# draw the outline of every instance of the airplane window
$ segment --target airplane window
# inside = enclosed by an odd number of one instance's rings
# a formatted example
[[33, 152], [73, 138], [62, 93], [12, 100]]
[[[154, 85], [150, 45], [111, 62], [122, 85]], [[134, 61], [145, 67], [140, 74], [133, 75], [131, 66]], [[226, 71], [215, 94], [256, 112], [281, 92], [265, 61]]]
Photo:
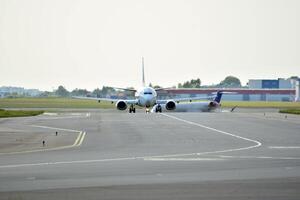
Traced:
[[152, 92], [144, 92], [145, 96], [147, 94], [151, 94], [152, 96]]

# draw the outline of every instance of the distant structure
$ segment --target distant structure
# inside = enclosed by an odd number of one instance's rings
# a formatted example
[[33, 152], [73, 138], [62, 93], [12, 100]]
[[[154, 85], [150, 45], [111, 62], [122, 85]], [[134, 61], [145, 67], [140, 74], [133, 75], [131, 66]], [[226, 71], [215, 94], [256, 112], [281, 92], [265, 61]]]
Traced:
[[3, 86], [1, 87], [0, 88], [0, 97], [5, 97], [13, 95], [17, 95], [28, 96], [32, 97], [39, 96], [42, 92], [37, 89], [26, 89], [22, 87]]
[[295, 90], [295, 93], [294, 98], [291, 98], [291, 101], [300, 101], [300, 92], [299, 85], [300, 79], [297, 77], [292, 77], [294, 78], [282, 79], [284, 78], [272, 79], [250, 79], [248, 83], [249, 89], [290, 89]]
[[291, 78], [287, 79], [279, 78], [277, 79], [250, 79], [248, 83], [249, 90], [250, 89], [295, 89], [296, 85], [296, 81], [297, 83], [299, 80], [299, 78]]
[[298, 101], [299, 103], [300, 99], [300, 80], [298, 80], [297, 82], [296, 80], [295, 86], [296, 84], [295, 91], [295, 101]]
[[296, 77], [295, 78], [283, 79], [282, 78], [276, 79], [250, 79], [247, 88], [210, 88], [188, 89], [184, 88], [176, 89], [169, 89], [165, 91], [159, 91], [159, 96], [165, 99], [177, 97], [209, 97], [214, 95], [216, 91], [220, 90], [224, 91], [233, 92], [232, 94], [228, 94], [224, 95], [223, 99], [230, 101], [300, 101], [300, 88], [299, 83], [300, 79]]

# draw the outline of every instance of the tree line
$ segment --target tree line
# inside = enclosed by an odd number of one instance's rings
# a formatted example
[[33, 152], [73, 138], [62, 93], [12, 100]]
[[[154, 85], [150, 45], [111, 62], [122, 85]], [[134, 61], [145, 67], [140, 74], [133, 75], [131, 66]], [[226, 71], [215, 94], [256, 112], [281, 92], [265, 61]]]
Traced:
[[[118, 91], [111, 87], [103, 86], [102, 89], [97, 88], [92, 91], [88, 91], [87, 89], [79, 89], [77, 88], [71, 91], [68, 91], [65, 87], [61, 86], [60, 86], [53, 92], [46, 92], [42, 94], [45, 96], [59, 96], [63, 97], [78, 96], [86, 96], [101, 97], [105, 97], [108, 95], [118, 95]], [[211, 87], [218, 88], [238, 88], [242, 87], [240, 80], [236, 77], [232, 76], [227, 76], [226, 78], [219, 83], [214, 85], [201, 85], [201, 81], [200, 78], [192, 79], [188, 81], [186, 81], [182, 83], [178, 83], [177, 88], [213, 88]], [[149, 86], [155, 88], [162, 88], [161, 86], [157, 85], [152, 85], [150, 82]], [[125, 91], [123, 92], [126, 96], [131, 95], [132, 95], [132, 92]], [[132, 89], [132, 87], [129, 88]]]
[[117, 92], [114, 88], [105, 86], [102, 87], [102, 89], [97, 88], [92, 91], [88, 91], [87, 89], [81, 89], [77, 88], [71, 91], [68, 91], [64, 86], [60, 85], [57, 89], [52, 92], [47, 92], [49, 91], [44, 92], [41, 96], [58, 96], [63, 97], [82, 96], [86, 96], [101, 97], [105, 97], [108, 95], [117, 94]]
[[178, 88], [238, 88], [242, 87], [241, 82], [237, 77], [231, 76], [227, 76], [226, 78], [219, 83], [218, 84], [208, 85], [201, 85], [201, 81], [199, 78], [195, 79], [190, 79], [192, 80], [188, 81], [181, 83], [178, 84]]

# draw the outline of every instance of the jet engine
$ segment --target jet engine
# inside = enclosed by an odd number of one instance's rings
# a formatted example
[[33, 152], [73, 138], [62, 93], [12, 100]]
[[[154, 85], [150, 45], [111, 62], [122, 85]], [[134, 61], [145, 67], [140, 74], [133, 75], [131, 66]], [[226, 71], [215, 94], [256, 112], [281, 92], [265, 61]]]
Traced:
[[116, 106], [118, 110], [126, 110], [127, 108], [127, 103], [123, 100], [119, 100], [118, 102], [117, 100]]
[[208, 107], [211, 108], [215, 108], [219, 106], [220, 105], [216, 102], [213, 101], [209, 103]]
[[167, 103], [165, 105], [166, 110], [175, 110], [176, 109], [176, 105], [175, 101], [171, 100], [167, 101]]

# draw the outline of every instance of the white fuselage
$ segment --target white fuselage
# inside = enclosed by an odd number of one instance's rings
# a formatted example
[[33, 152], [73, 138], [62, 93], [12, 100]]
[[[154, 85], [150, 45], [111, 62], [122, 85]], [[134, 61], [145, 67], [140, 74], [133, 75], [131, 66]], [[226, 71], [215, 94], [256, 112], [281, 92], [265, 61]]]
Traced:
[[[213, 111], [220, 107], [220, 104], [215, 104], [215, 106], [210, 106], [210, 103], [212, 102], [190, 102], [186, 103], [176, 103], [176, 105], [174, 109], [172, 110], [167, 110], [165, 105], [162, 104], [161, 106], [162, 108], [162, 112], [208, 112]], [[157, 105], [156, 105], [152, 108], [151, 112], [155, 112]]]
[[157, 98], [157, 94], [155, 90], [151, 87], [144, 87], [140, 89], [135, 93], [135, 96], [138, 100], [138, 104], [139, 106], [148, 108], [154, 106], [156, 103]]
[[[174, 112], [208, 112], [213, 109], [209, 106], [209, 102], [191, 102], [187, 103], [178, 103], [177, 102], [176, 107], [173, 111]], [[162, 110], [166, 112], [169, 110]]]

